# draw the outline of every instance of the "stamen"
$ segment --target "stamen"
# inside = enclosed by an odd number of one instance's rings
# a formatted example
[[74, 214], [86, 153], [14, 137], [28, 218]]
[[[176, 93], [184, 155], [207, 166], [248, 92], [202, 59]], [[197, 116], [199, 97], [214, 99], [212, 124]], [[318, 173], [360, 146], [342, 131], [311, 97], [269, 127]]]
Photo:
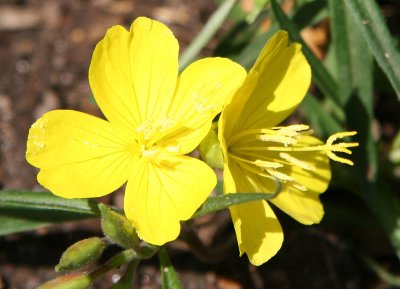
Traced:
[[275, 170], [271, 169], [267, 169], [267, 172], [273, 176], [274, 177], [278, 178], [279, 180], [286, 181], [293, 181], [296, 180], [292, 177], [288, 175], [281, 172], [279, 172]]
[[315, 166], [312, 165], [296, 158], [286, 153], [281, 152], [280, 154], [279, 152], [279, 156], [283, 159], [296, 166], [309, 171], [314, 171], [316, 170]]
[[286, 136], [276, 135], [278, 134], [272, 135], [264, 134], [258, 136], [258, 139], [265, 142], [275, 142], [284, 144], [285, 146], [297, 144], [297, 139], [292, 137]]
[[297, 136], [302, 132], [309, 131], [309, 126], [301, 124], [296, 124], [298, 125], [292, 125], [281, 127], [274, 127], [273, 129], [277, 130], [276, 134], [291, 136]]
[[311, 132], [313, 131], [309, 130], [309, 126], [300, 124], [301, 125], [292, 125], [284, 127], [275, 127], [270, 131], [259, 136], [260, 141], [272, 142], [276, 142], [284, 144], [285, 146], [297, 144], [298, 138], [303, 135], [313, 133]]
[[260, 160], [256, 160], [254, 163], [254, 165], [263, 169], [267, 169], [272, 168], [274, 169], [278, 168], [283, 167], [283, 164], [282, 164], [275, 162], [266, 161]]

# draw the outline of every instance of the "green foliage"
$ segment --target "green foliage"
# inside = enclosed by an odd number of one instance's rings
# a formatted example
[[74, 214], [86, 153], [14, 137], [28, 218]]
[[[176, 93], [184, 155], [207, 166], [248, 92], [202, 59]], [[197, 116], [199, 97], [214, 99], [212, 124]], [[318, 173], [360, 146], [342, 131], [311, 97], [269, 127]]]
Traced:
[[4, 235], [33, 229], [47, 225], [62, 222], [99, 217], [99, 212], [96, 203], [90, 200], [82, 199], [66, 199], [55, 196], [53, 194], [45, 192], [7, 191], [0, 191], [0, 235]]
[[397, 95], [400, 100], [400, 55], [396, 48], [392, 37], [386, 25], [379, 7], [374, 0], [344, 0], [345, 3], [353, 18], [356, 25], [360, 30], [376, 60], [390, 81], [397, 94]]

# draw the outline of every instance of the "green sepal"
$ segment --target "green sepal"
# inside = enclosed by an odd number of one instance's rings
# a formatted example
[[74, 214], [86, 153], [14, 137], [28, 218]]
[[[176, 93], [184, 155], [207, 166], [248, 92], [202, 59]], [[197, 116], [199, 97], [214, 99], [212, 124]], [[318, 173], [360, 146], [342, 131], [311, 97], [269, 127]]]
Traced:
[[131, 223], [126, 217], [121, 214], [117, 212], [112, 210], [103, 204], [99, 204], [99, 208], [101, 213], [101, 225], [104, 235], [112, 242], [119, 245], [124, 248], [128, 249], [131, 248], [136, 249], [139, 245], [139, 238], [135, 229]]
[[214, 168], [223, 169], [223, 156], [221, 148], [219, 142], [217, 134], [213, 128], [210, 129], [210, 130], [204, 139], [203, 139], [198, 148], [202, 160], [203, 160], [209, 165]]
[[60, 272], [70, 270], [74, 270], [79, 269], [94, 262], [98, 260], [107, 246], [107, 243], [99, 237], [93, 237], [86, 239], [82, 240], [72, 245], [65, 251], [61, 257], [59, 264], [55, 268], [56, 272]]
[[63, 276], [59, 277], [48, 282], [47, 282], [39, 287], [38, 289], [89, 289], [93, 280], [90, 276], [84, 273], [73, 273]]

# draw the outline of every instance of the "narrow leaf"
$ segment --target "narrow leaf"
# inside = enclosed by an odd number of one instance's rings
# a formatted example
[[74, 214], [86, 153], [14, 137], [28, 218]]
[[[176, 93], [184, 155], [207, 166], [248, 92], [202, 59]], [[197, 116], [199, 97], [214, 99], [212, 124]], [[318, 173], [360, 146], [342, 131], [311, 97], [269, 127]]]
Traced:
[[[228, 208], [231, 206], [237, 205], [249, 202], [263, 200], [267, 200], [271, 199], [277, 195], [277, 193], [265, 194], [267, 193], [232, 193], [226, 194], [221, 196], [209, 197], [199, 209], [195, 212], [191, 218], [196, 218], [205, 215], [209, 213], [214, 212]], [[280, 187], [277, 190], [278, 193], [280, 191]]]
[[400, 55], [396, 49], [395, 45], [378, 6], [374, 0], [344, 0], [346, 6], [350, 12], [357, 26], [360, 30], [367, 43], [369, 48], [380, 66], [390, 81], [399, 99], [400, 99]]
[[30, 230], [47, 225], [63, 222], [88, 218], [93, 218], [99, 216], [99, 212], [96, 203], [92, 201], [84, 199], [77, 199], [71, 200], [58, 197], [46, 192], [7, 191], [0, 191], [0, 235], [3, 235]]
[[66, 199], [59, 197], [47, 192], [14, 191], [0, 191], [0, 208], [15, 208], [34, 209], [54, 211], [60, 211], [83, 214], [94, 216], [98, 216], [99, 214], [96, 203], [90, 200], [84, 199]]
[[352, 92], [352, 76], [350, 56], [349, 34], [348, 33], [346, 23], [347, 21], [344, 6], [343, 0], [328, 0], [329, 6], [331, 28], [332, 42], [333, 47], [335, 56], [335, 61], [337, 73], [337, 77], [339, 86], [339, 96], [341, 104], [344, 105], [349, 98]]
[[160, 248], [158, 255], [159, 257], [160, 263], [160, 267], [162, 278], [162, 289], [182, 289], [182, 287], [180, 281], [176, 272], [170, 261], [166, 251], [164, 248]]
[[222, 25], [228, 16], [230, 12], [238, 0], [225, 0], [219, 7], [211, 16], [202, 30], [191, 43], [186, 49], [179, 59], [180, 66], [180, 70], [182, 70], [191, 62], [195, 59], [198, 54], [207, 44]]
[[343, 130], [341, 124], [332, 116], [325, 110], [323, 106], [312, 94], [308, 94], [304, 99], [300, 106], [301, 111], [303, 111], [305, 116], [309, 121], [312, 125], [312, 128], [317, 131], [317, 134], [324, 137], [327, 137], [339, 131]]

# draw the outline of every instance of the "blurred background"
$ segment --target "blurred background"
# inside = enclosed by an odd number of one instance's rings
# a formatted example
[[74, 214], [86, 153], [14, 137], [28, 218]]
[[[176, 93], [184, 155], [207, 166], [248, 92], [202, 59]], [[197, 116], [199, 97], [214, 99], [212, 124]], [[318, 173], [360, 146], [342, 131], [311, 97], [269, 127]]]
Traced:
[[[272, 260], [260, 267], [250, 265], [246, 257], [239, 258], [229, 215], [226, 211], [203, 217], [195, 222], [196, 231], [204, 246], [192, 250], [184, 241], [179, 240], [169, 245], [172, 260], [186, 289], [248, 289], [252, 288], [285, 289], [369, 289], [400, 288], [400, 171], [399, 98], [387, 77], [376, 61], [377, 56], [371, 52], [356, 21], [342, 0], [282, 0], [279, 7], [289, 18], [285, 19], [279, 16], [268, 0], [239, 0], [221, 28], [201, 52], [201, 57], [216, 55], [229, 57], [250, 69], [266, 40], [280, 27], [286, 30], [292, 23], [296, 29], [290, 32], [292, 39], [301, 35], [313, 56], [314, 81], [306, 100], [288, 122], [311, 124], [320, 138], [325, 139], [328, 135], [341, 130], [356, 130], [360, 132], [356, 139], [361, 145], [350, 158], [357, 164], [353, 167], [333, 164], [334, 177], [329, 190], [321, 197], [327, 213], [320, 225], [303, 226], [276, 210], [285, 232], [285, 241], [282, 249]], [[93, 49], [109, 27], [118, 24], [128, 27], [137, 16], [147, 16], [165, 23], [176, 34], [182, 52], [201, 30], [209, 18], [223, 1], [209, 0], [194, 1], [181, 0], [0, 0], [0, 190], [44, 190], [36, 182], [36, 170], [25, 162], [26, 139], [30, 125], [45, 112], [54, 109], [73, 109], [101, 116], [91, 94], [87, 74]], [[0, 289], [31, 289], [56, 276], [53, 268], [66, 247], [83, 238], [101, 234], [99, 220], [84, 220], [39, 228], [32, 231], [0, 235]], [[398, 47], [400, 32], [400, 1], [372, 1], [376, 4], [376, 12], [383, 15], [391, 38]], [[162, 288], [157, 259], [152, 259], [140, 264], [135, 288]], [[108, 288], [120, 277], [118, 272], [111, 272], [92, 288]], [[121, 192], [105, 197], [102, 201], [121, 206]], [[6, 220], [0, 209], [0, 220]], [[400, 61], [391, 65], [400, 68]]]

